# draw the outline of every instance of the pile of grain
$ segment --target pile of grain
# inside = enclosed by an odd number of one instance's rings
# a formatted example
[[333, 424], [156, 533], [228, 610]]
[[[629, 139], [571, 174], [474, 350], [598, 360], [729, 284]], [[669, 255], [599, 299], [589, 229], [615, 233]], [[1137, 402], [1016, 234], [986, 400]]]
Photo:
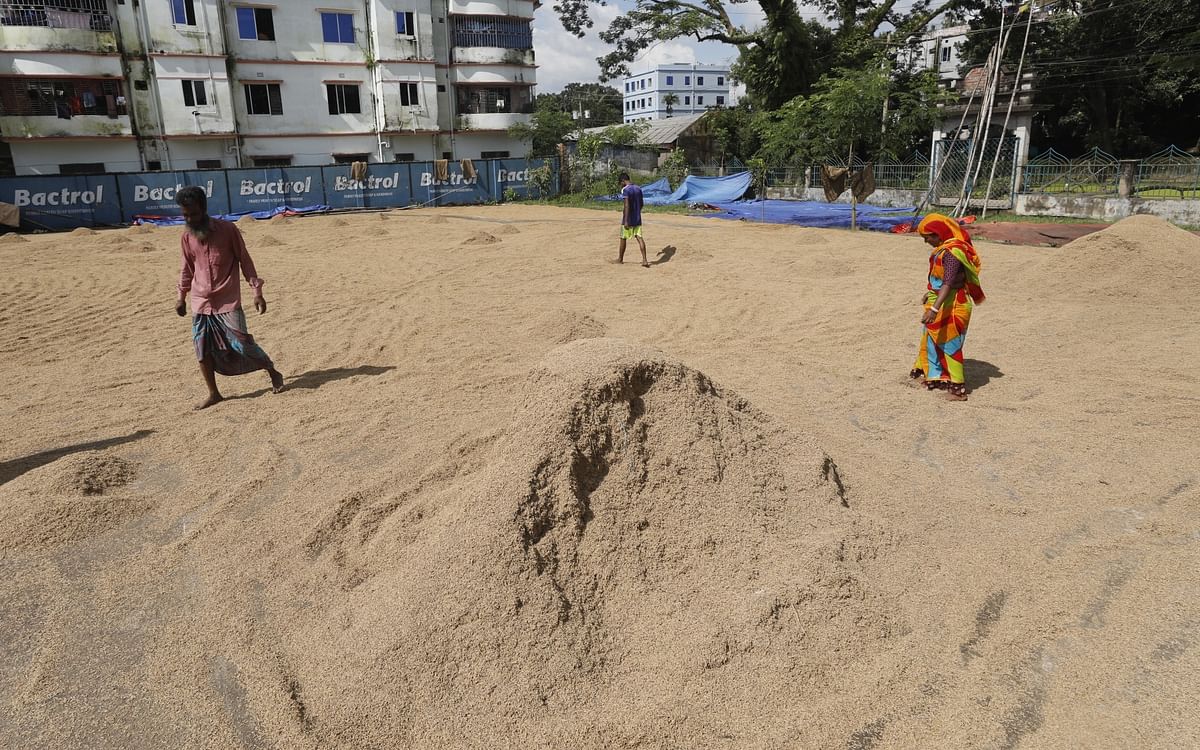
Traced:
[[1086, 235], [1063, 246], [1046, 269], [1048, 285], [1056, 291], [1143, 300], [1163, 295], [1192, 294], [1200, 280], [1200, 238], [1155, 216], [1136, 215], [1122, 220], [1102, 231]]

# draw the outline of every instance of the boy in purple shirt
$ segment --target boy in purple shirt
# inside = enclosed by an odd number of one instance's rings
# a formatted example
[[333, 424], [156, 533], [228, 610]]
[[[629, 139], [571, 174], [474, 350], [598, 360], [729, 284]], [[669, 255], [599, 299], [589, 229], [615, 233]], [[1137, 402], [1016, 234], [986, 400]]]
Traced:
[[643, 267], [649, 268], [645, 243], [642, 236], [642, 223], [641, 214], [643, 203], [643, 193], [639, 186], [631, 182], [629, 174], [623, 172], [619, 176], [622, 185], [621, 196], [624, 202], [623, 209], [622, 227], [617, 264], [623, 263], [627, 240], [632, 237], [636, 239], [640, 248]]

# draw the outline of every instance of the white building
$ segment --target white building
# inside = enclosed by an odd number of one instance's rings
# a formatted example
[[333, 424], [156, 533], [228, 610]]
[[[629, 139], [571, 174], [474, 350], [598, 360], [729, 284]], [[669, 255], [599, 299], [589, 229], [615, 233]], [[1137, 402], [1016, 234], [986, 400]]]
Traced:
[[924, 69], [935, 71], [942, 86], [948, 89], [955, 89], [961, 80], [960, 68], [963, 63], [961, 56], [961, 46], [966, 42], [969, 25], [959, 25], [929, 31], [922, 35], [909, 38], [905, 46], [900, 49], [897, 60], [900, 67], [913, 71]]
[[625, 123], [701, 113], [711, 107], [731, 106], [729, 68], [725, 66], [688, 63], [674, 63], [660, 65], [647, 71], [629, 76], [623, 81], [623, 119]]
[[530, 120], [535, 72], [531, 25], [536, 0], [290, 0], [286, 3], [255, 0], [0, 0], [0, 135], [10, 148], [16, 174], [48, 174], [251, 166], [318, 165], [361, 160], [378, 162], [519, 155], [523, 147], [507, 135], [509, 125]]

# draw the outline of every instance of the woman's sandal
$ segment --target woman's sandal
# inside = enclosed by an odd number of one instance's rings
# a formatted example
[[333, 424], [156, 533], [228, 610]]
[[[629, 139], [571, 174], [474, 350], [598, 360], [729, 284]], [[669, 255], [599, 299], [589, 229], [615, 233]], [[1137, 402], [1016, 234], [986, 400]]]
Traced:
[[964, 401], [968, 400], [968, 392], [965, 383], [958, 383], [954, 384], [949, 384], [946, 389], [948, 392], [948, 399], [956, 401]]

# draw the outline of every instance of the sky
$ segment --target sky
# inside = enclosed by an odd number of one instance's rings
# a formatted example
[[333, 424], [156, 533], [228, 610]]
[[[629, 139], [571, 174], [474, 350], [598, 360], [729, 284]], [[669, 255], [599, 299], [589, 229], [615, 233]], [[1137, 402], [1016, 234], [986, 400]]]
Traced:
[[[537, 60], [537, 90], [541, 93], [555, 93], [571, 82], [597, 82], [599, 74], [596, 58], [607, 53], [611, 48], [599, 39], [597, 31], [607, 27], [623, 8], [633, 6], [628, 0], [620, 0], [604, 6], [593, 4], [591, 10], [594, 26], [582, 40], [564, 30], [550, 2], [546, 2], [536, 11], [533, 24], [534, 44]], [[680, 62], [695, 62], [709, 64], [731, 64], [737, 59], [737, 48], [721, 43], [679, 39], [659, 44], [645, 51], [641, 57], [629, 65], [633, 73], [643, 72], [661, 63]], [[756, 2], [725, 4], [734, 22], [753, 29], [761, 24], [764, 15]], [[824, 19], [823, 15], [812, 8], [801, 6], [801, 14], [808, 18]], [[911, 5], [912, 0], [901, 0], [896, 6], [899, 11]], [[620, 88], [620, 81], [610, 81], [609, 85]]]

